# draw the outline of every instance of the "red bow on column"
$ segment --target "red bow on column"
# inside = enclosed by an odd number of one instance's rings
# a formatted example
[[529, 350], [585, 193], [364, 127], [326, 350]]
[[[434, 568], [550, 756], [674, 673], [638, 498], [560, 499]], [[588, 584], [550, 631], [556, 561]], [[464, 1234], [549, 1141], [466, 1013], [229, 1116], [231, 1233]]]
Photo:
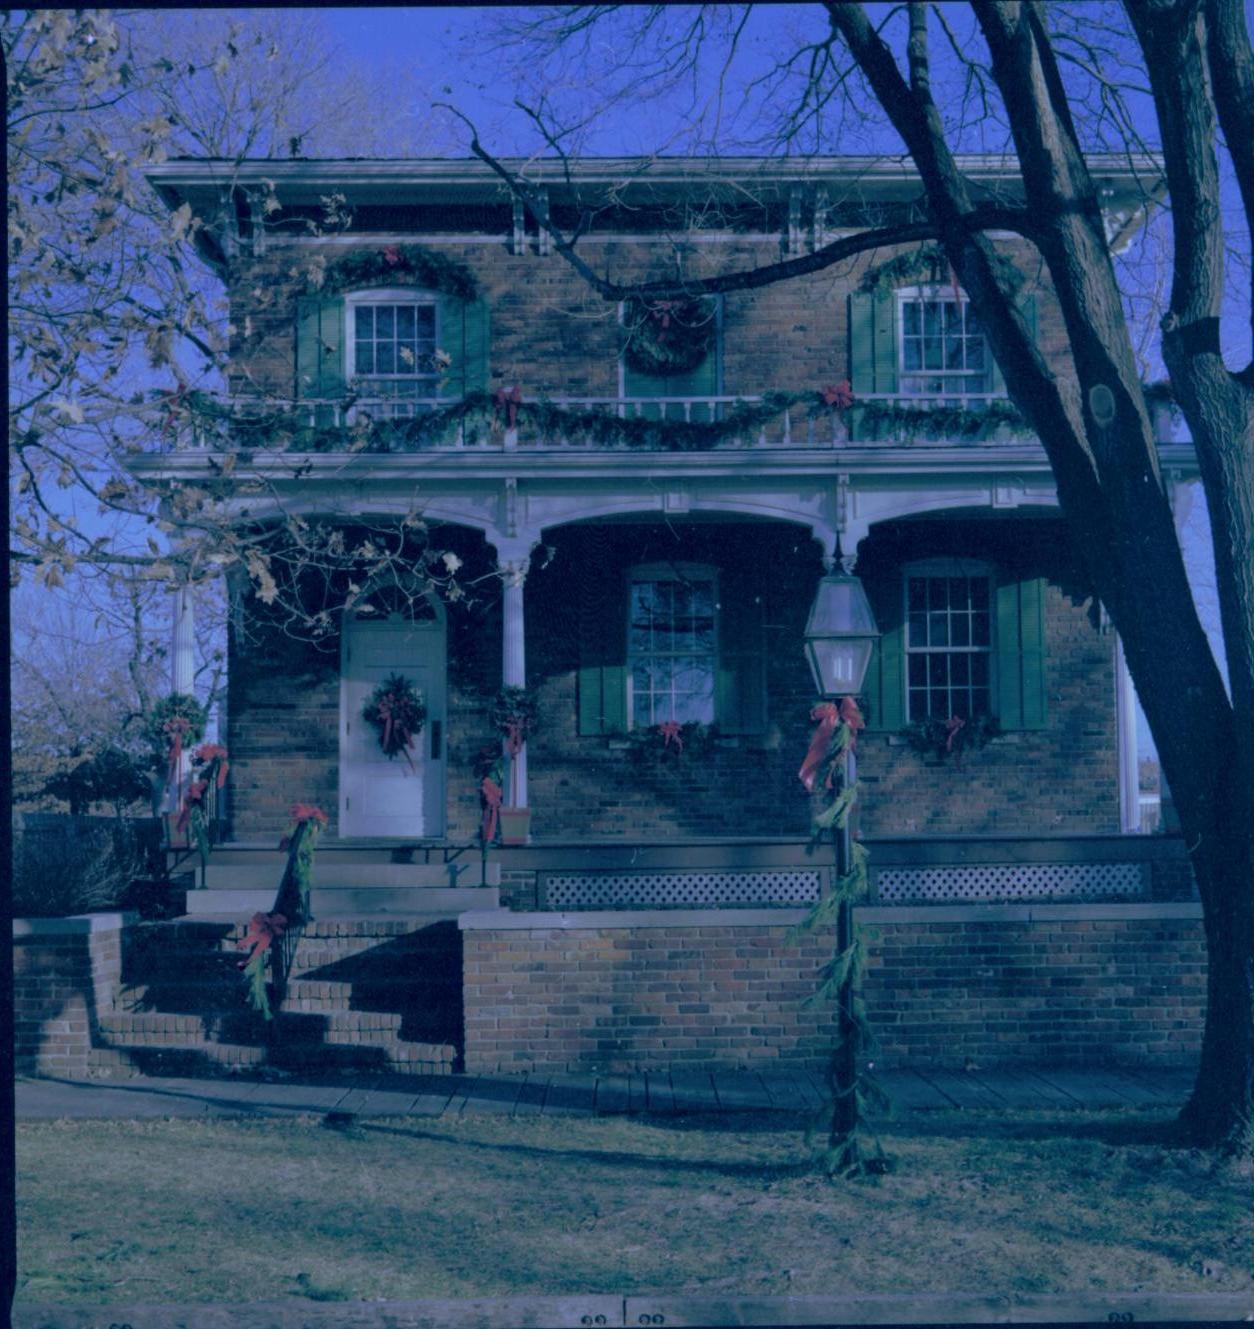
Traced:
[[181, 772], [181, 762], [184, 738], [190, 729], [190, 722], [186, 717], [176, 715], [167, 720], [162, 728], [170, 743], [168, 755], [169, 767], [169, 782], [177, 786]]
[[514, 717], [505, 721], [505, 750], [512, 757], [516, 757], [521, 751], [525, 741], [526, 725], [525, 720]]

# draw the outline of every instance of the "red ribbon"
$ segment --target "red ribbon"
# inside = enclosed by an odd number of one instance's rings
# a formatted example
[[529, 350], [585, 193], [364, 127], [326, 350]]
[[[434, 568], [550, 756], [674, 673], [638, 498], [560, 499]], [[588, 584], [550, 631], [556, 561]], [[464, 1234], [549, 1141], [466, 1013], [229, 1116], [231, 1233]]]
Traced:
[[286, 917], [279, 913], [258, 913], [252, 916], [247, 933], [237, 944], [237, 949], [248, 950], [249, 954], [239, 962], [239, 967], [244, 968], [253, 960], [259, 951], [267, 947], [284, 933], [287, 921]]
[[170, 741], [168, 758], [169, 762], [169, 782], [177, 786], [180, 776], [184, 737], [190, 729], [190, 721], [184, 716], [173, 716], [163, 724], [163, 731]]
[[317, 821], [324, 829], [329, 823], [329, 817], [322, 809], [315, 805], [297, 803], [290, 808], [290, 815], [296, 823], [307, 821]]
[[825, 404], [836, 409], [846, 409], [853, 405], [854, 398], [850, 383], [847, 379], [833, 385], [825, 385], [821, 390], [821, 395]]
[[815, 780], [829, 749], [832, 737], [839, 724], [844, 723], [850, 730], [849, 750], [856, 749], [857, 732], [865, 727], [865, 722], [854, 698], [846, 696], [838, 704], [827, 702], [818, 704], [813, 708], [810, 718], [818, 722], [798, 775], [808, 792], [813, 792]]
[[966, 720], [956, 715], [952, 715], [946, 723], [946, 743], [945, 747], [946, 753], [954, 753], [955, 759], [955, 767], [961, 770], [961, 749], [955, 750], [954, 744], [958, 734], [965, 726]]
[[520, 753], [525, 742], [526, 726], [526, 720], [516, 717], [511, 717], [504, 722], [505, 734], [505, 747], [507, 752], [511, 757], [515, 757]]
[[382, 256], [385, 262], [389, 266], [396, 266], [400, 264], [401, 260], [401, 255], [399, 249], [395, 246], [385, 246], [382, 251]]
[[507, 428], [513, 429], [516, 425], [518, 408], [522, 398], [520, 385], [516, 384], [511, 389], [499, 388], [494, 395], [494, 418], [499, 419], [502, 412], [506, 415]]
[[404, 723], [393, 716], [393, 697], [389, 694], [385, 694], [378, 703], [378, 714], [384, 725], [381, 743], [385, 753], [392, 756], [392, 739], [394, 725], [400, 744], [400, 749], [412, 773], [416, 773], [409, 750], [413, 742], [413, 736]]
[[660, 723], [657, 727], [664, 740], [663, 751], [674, 742], [677, 752], [683, 752], [682, 725], [674, 721]]
[[495, 837], [499, 811], [502, 802], [503, 792], [501, 786], [489, 776], [485, 776], [480, 783], [480, 794], [484, 805], [481, 829], [482, 839], [485, 845], [492, 843]]
[[205, 781], [191, 782], [182, 804], [176, 824], [176, 830], [183, 831], [188, 826], [193, 809], [202, 805], [202, 801], [209, 784]]
[[659, 326], [663, 330], [669, 330], [672, 312], [677, 310], [682, 306], [680, 301], [657, 301], [652, 304], [649, 309], [650, 316]]

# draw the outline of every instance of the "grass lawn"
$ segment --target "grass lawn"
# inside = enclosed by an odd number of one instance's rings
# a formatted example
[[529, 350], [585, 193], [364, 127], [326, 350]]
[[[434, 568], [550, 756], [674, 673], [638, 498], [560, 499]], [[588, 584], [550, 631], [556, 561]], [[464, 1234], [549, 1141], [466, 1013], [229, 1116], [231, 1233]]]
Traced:
[[797, 1121], [765, 1118], [508, 1118], [484, 1115], [451, 1120], [390, 1119], [333, 1128], [316, 1119], [29, 1123], [18, 1129], [19, 1299], [26, 1302], [170, 1302], [457, 1297], [576, 1293], [721, 1292], [732, 1294], [936, 1292], [1241, 1291], [1254, 1287], [1254, 1174], [1192, 1152], [1162, 1146], [1164, 1117], [1134, 1112], [1018, 1113], [1012, 1118], [966, 1113], [904, 1114], [883, 1131], [898, 1170], [868, 1181], [832, 1183], [813, 1175]]

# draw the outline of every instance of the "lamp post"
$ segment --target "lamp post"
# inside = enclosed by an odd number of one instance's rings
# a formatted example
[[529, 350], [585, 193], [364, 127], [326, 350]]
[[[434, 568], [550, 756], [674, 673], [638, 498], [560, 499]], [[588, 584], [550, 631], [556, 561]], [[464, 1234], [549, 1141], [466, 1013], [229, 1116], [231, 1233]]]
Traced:
[[[880, 635], [861, 581], [850, 573], [834, 573], [821, 578], [805, 629], [805, 649], [818, 694], [830, 702], [843, 697], [853, 699], [861, 691], [874, 646]], [[854, 986], [851, 966], [840, 986], [838, 1001], [840, 1045], [833, 1063], [833, 1089], [835, 1098], [829, 1144], [834, 1150], [845, 1146], [858, 1123], [857, 1084], [857, 1029], [853, 1012]], [[851, 806], [833, 826], [837, 880], [847, 877], [852, 869]], [[843, 893], [837, 905], [837, 954], [845, 954], [853, 943], [852, 901]], [[841, 789], [851, 788], [857, 772], [852, 747], [847, 744], [842, 755]]]

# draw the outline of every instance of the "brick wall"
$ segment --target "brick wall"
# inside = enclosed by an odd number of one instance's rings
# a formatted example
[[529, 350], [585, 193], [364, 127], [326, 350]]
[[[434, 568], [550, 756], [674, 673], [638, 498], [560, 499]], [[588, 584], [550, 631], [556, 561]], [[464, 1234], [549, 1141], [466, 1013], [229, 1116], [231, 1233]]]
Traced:
[[100, 914], [58, 919], [19, 919], [13, 921], [15, 1034], [15, 1068], [18, 1073], [81, 1078], [87, 1074], [90, 1050], [99, 1033], [99, 1016], [109, 1009], [121, 978], [125, 929], [135, 916], [127, 914]]
[[[600, 299], [562, 258], [511, 255], [504, 235], [484, 236], [472, 241], [429, 241], [417, 234], [413, 239], [470, 268], [479, 282], [491, 316], [491, 373], [494, 384], [520, 382], [526, 394], [617, 396], [619, 391], [617, 307]], [[855, 259], [832, 270], [754, 291], [730, 293], [723, 298], [722, 381], [727, 393], [756, 394], [769, 389], [803, 390], [848, 377], [847, 299], [869, 265], [882, 262], [898, 251], [885, 249]], [[230, 280], [232, 351], [239, 379], [260, 392], [291, 394], [295, 361], [294, 328], [295, 301], [311, 262], [354, 253], [356, 245], [296, 243], [271, 238], [263, 255], [241, 257]], [[676, 251], [669, 235], [653, 243], [624, 240], [593, 240], [587, 254], [598, 270], [623, 283], [673, 274]], [[697, 278], [732, 269], [761, 267], [780, 258], [777, 239], [748, 237], [684, 247], [685, 271]], [[1038, 318], [1038, 338], [1047, 356], [1062, 344], [1062, 324], [1055, 302], [1042, 296]], [[375, 252], [383, 242], [362, 236], [360, 249]]]
[[[807, 834], [811, 809], [795, 774], [809, 740], [812, 687], [801, 638], [821, 565], [809, 532], [784, 522], [690, 523], [675, 522], [552, 530], [550, 562], [533, 570], [525, 588], [527, 674], [538, 701], [538, 720], [528, 751], [532, 835], [538, 839], [648, 840], [663, 837]], [[962, 769], [912, 752], [896, 735], [868, 731], [859, 746], [863, 830], [869, 835], [975, 833], [1082, 833], [1119, 830], [1112, 638], [1096, 631], [1084, 607], [1074, 602], [1075, 571], [1062, 554], [1058, 522], [973, 522], [898, 523], [864, 543], [868, 572], [896, 586], [904, 549], [914, 558], [965, 550], [997, 562], [1011, 543], [1020, 566], [1051, 578], [1045, 609], [1049, 726], [1043, 731], [1013, 733], [965, 759]], [[768, 656], [766, 730], [727, 737], [707, 753], [629, 752], [614, 737], [578, 734], [579, 588], [586, 577], [621, 581], [632, 564], [669, 560], [713, 564], [726, 578], [761, 577]], [[258, 637], [256, 627], [232, 640], [229, 726], [233, 834], [239, 838], [278, 837], [293, 799], [313, 800], [335, 817], [338, 800], [338, 642], [320, 655], [261, 664], [249, 657]], [[481, 536], [451, 528], [432, 537], [460, 554], [471, 596], [448, 607], [449, 713], [446, 726], [448, 835], [457, 841], [474, 838], [480, 817], [473, 759], [494, 740], [483, 707], [500, 682], [500, 592]]]
[[[542, 914], [520, 927], [495, 927], [486, 915], [463, 918], [466, 1070], [488, 1073], [529, 1069], [622, 1072], [665, 1067], [821, 1064], [833, 1045], [832, 1007], [804, 1005], [831, 950], [831, 934], [790, 941], [787, 923], [759, 910], [736, 915], [725, 912], [588, 916], [576, 926], [541, 926]], [[984, 1066], [1037, 1062], [1183, 1064], [1200, 1049], [1205, 989], [1205, 953], [1197, 906], [1054, 906], [862, 910], [868, 956], [864, 991], [871, 1023], [882, 1045], [876, 1061], [962, 1067], [968, 1059]]]

